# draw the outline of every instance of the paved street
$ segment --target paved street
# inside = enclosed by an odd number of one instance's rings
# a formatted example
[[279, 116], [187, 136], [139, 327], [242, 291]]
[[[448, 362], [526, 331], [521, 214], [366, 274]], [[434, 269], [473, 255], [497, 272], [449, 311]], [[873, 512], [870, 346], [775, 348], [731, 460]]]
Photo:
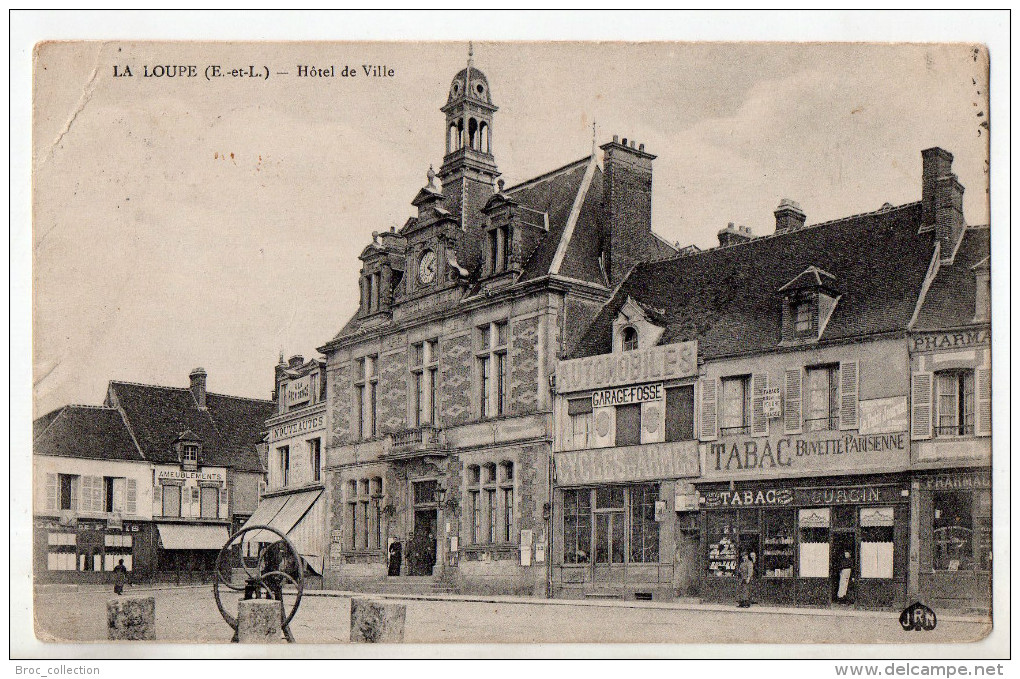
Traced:
[[[843, 616], [824, 611], [758, 609], [748, 612], [722, 607], [700, 606], [679, 607], [652, 603], [619, 602], [553, 603], [522, 599], [499, 601], [429, 600], [407, 598], [406, 642], [451, 643], [465, 641], [482, 643], [605, 642], [702, 643], [769, 642], [844, 643], [848, 642], [903, 643], [935, 643], [979, 640], [991, 626], [972, 620], [940, 619], [937, 629], [922, 636], [901, 630], [895, 614], [872, 614], [853, 612]], [[156, 597], [157, 637], [163, 641], [194, 642], [228, 642], [232, 633], [217, 611], [210, 587], [129, 590], [127, 594], [152, 594]], [[36, 594], [36, 635], [43, 641], [105, 641], [105, 602], [113, 596], [108, 590], [62, 591], [44, 588]], [[348, 643], [350, 599], [343, 596], [306, 596], [291, 628], [298, 641], [309, 643]]]

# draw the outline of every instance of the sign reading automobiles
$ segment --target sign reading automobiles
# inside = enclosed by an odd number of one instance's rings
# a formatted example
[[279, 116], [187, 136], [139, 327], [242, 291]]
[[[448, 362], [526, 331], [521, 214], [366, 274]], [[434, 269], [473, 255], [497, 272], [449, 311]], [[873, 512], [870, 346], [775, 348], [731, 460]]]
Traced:
[[557, 364], [556, 388], [558, 393], [564, 393], [632, 384], [663, 381], [695, 376], [697, 371], [697, 341], [691, 341], [651, 347], [618, 353], [604, 354], [562, 361]]

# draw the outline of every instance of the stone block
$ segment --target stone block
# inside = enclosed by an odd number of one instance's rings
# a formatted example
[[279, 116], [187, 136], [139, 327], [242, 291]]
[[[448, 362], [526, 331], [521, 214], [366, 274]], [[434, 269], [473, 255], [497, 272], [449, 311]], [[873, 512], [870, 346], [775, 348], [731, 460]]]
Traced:
[[281, 602], [274, 600], [260, 599], [240, 600], [238, 608], [238, 643], [253, 643], [257, 644], [282, 643], [282, 623]]
[[146, 597], [120, 597], [107, 601], [107, 614], [108, 640], [155, 640], [155, 601], [153, 596]]
[[354, 598], [351, 603], [351, 611], [350, 640], [354, 643], [396, 643], [403, 642], [406, 613], [406, 605], [400, 604]]

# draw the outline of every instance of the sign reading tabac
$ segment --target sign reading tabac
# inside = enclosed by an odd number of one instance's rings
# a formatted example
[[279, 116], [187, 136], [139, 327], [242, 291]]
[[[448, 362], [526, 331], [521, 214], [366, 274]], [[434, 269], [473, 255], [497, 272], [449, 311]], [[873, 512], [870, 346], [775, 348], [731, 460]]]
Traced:
[[556, 388], [558, 393], [566, 393], [590, 389], [596, 389], [648, 382], [662, 381], [695, 376], [697, 371], [697, 341], [691, 341], [651, 347], [618, 353], [605, 354], [562, 361], [557, 366]]

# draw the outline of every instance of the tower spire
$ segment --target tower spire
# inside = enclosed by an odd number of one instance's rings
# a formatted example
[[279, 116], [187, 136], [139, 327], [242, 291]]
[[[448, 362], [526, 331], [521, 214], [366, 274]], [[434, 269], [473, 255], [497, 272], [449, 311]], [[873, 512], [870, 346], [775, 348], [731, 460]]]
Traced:
[[596, 146], [597, 148], [596, 141], [597, 136], [596, 129], [596, 121], [593, 117], [592, 128], [592, 146], [591, 151], [592, 155], [596, 155]]

